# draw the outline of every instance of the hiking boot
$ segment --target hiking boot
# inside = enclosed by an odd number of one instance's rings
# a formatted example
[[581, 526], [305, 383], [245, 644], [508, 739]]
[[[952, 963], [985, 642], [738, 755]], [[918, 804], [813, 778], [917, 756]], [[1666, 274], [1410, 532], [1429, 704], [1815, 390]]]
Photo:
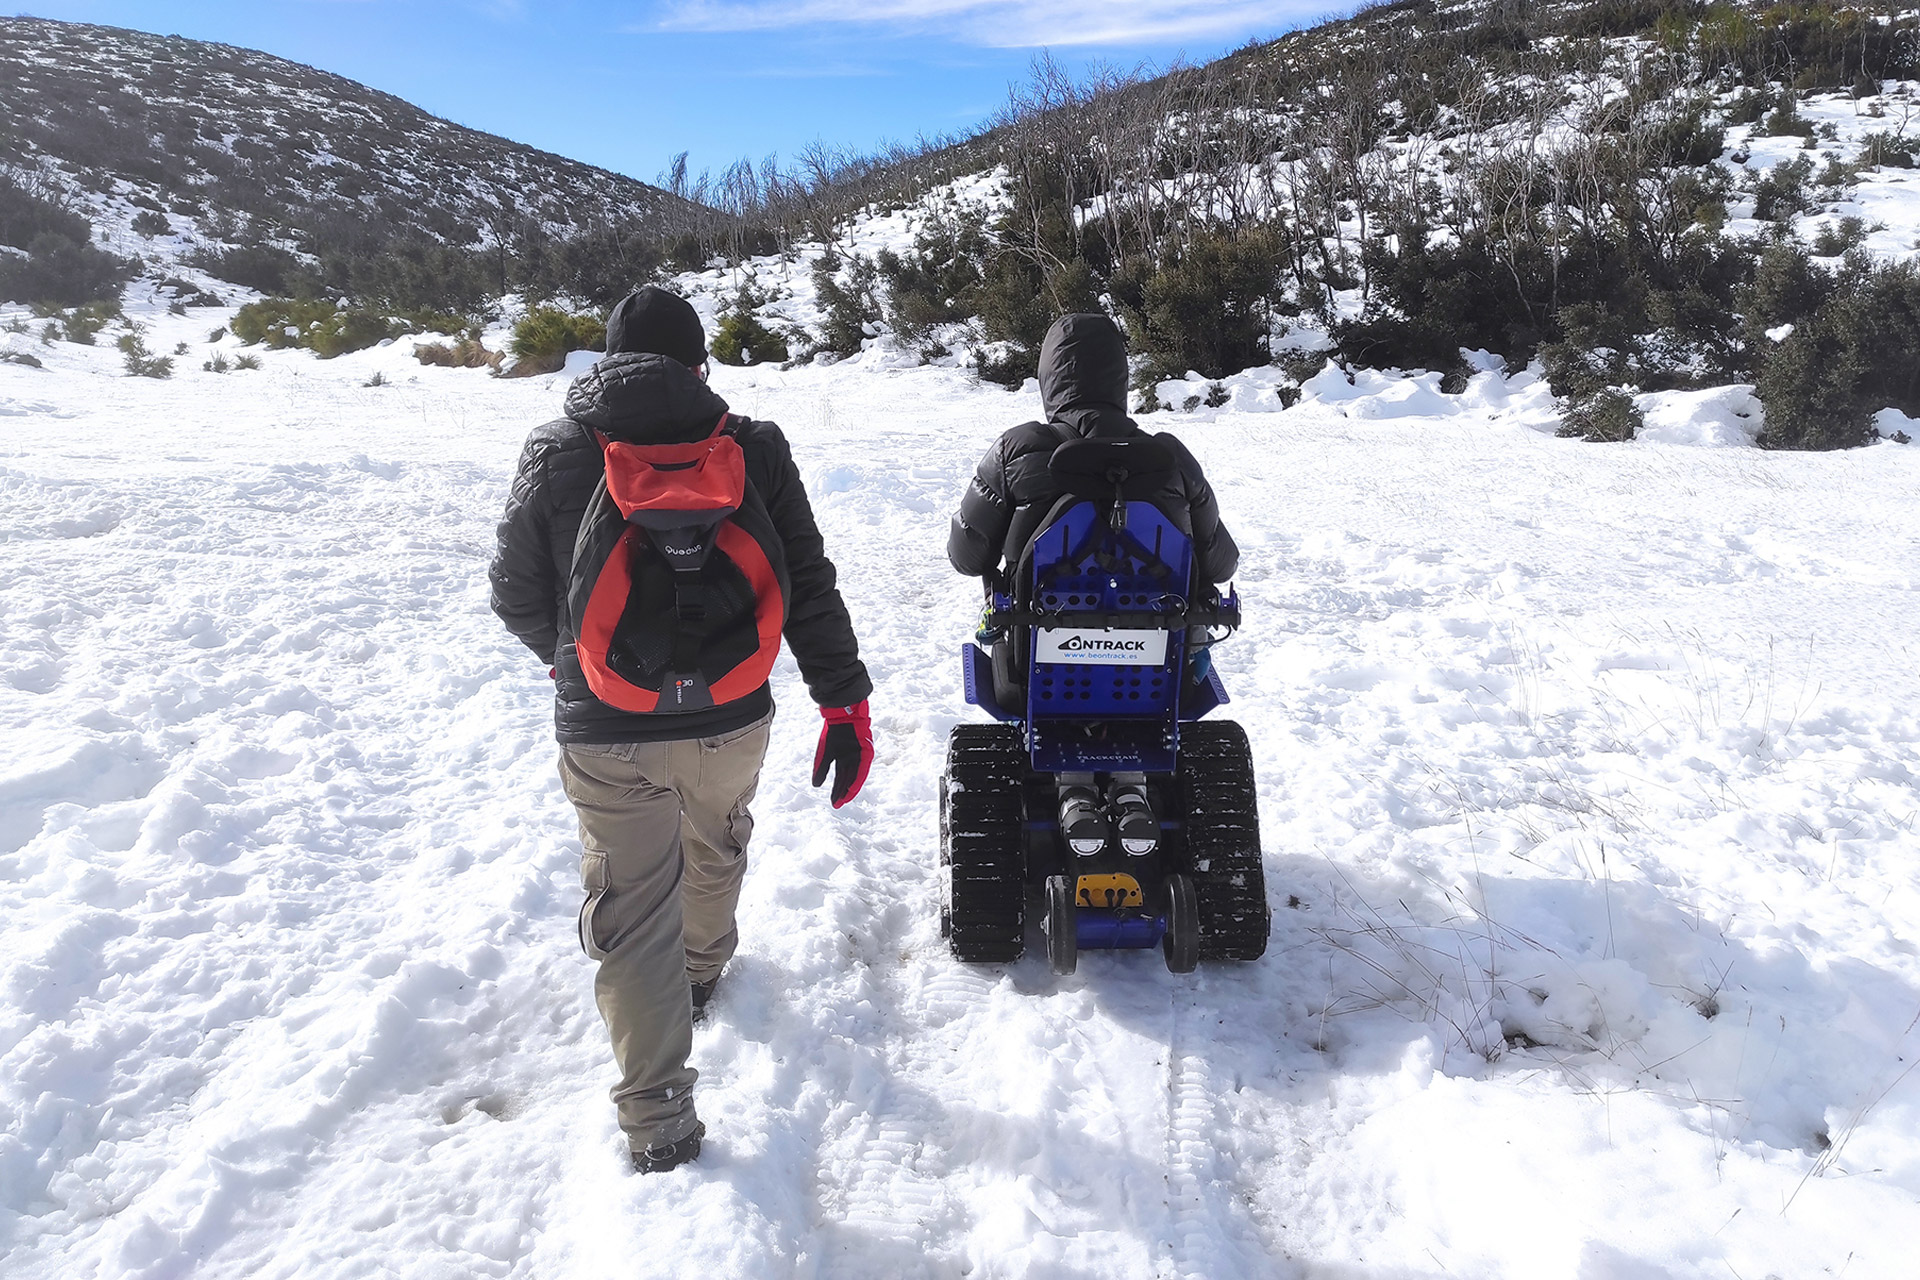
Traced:
[[1106, 846], [1108, 838], [1107, 819], [1099, 804], [1097, 794], [1088, 787], [1072, 787], [1061, 790], [1059, 805], [1059, 823], [1061, 832], [1074, 855], [1086, 857], [1098, 855]]
[[698, 1122], [690, 1133], [676, 1142], [658, 1145], [630, 1153], [635, 1171], [642, 1174], [668, 1171], [696, 1158], [700, 1153], [705, 1130], [704, 1124]]
[[706, 1008], [717, 985], [717, 977], [705, 983], [690, 982], [690, 994], [693, 1021], [698, 1022], [703, 1020]]
[[1115, 790], [1111, 803], [1111, 810], [1122, 848], [1126, 854], [1136, 857], [1149, 856], [1157, 850], [1160, 831], [1159, 823], [1151, 808], [1143, 788], [1131, 785]]

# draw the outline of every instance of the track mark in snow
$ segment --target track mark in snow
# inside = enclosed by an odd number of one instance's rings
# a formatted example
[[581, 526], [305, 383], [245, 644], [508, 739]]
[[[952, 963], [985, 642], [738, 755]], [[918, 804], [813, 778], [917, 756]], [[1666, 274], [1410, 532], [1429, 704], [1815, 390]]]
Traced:
[[1237, 1201], [1235, 1183], [1221, 1172], [1222, 1120], [1213, 1072], [1205, 1056], [1189, 1051], [1183, 1031], [1185, 1000], [1177, 993], [1173, 1000], [1168, 1052], [1168, 1115], [1166, 1165], [1169, 1265], [1166, 1274], [1174, 1280], [1215, 1280], [1223, 1276], [1273, 1275], [1269, 1250], [1249, 1238], [1244, 1205]]
[[939, 1154], [946, 1146], [936, 1138], [941, 1123], [926, 1104], [890, 1088], [884, 1106], [871, 1119], [859, 1153], [850, 1169], [844, 1225], [872, 1238], [919, 1246], [926, 1242], [928, 1225], [940, 1215], [945, 1198]]
[[959, 1018], [984, 1007], [997, 980], [971, 967], [956, 963], [935, 965], [921, 990], [924, 1024], [930, 1029], [939, 1029]]
[[943, 1119], [929, 1096], [888, 1084], [836, 1145], [845, 1155], [829, 1149], [817, 1174], [829, 1224], [823, 1234], [828, 1247], [823, 1274], [848, 1280], [890, 1280], [947, 1274], [938, 1263], [939, 1225], [952, 1215], [944, 1182], [949, 1144]]

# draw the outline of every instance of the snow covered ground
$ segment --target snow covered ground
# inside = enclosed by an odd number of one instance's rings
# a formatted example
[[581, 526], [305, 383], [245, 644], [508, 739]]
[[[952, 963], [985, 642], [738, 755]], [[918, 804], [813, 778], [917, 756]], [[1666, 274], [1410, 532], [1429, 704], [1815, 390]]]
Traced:
[[1154, 416], [1202, 457], [1242, 546], [1248, 629], [1216, 653], [1254, 747], [1275, 932], [1264, 961], [1174, 978], [1154, 954], [1091, 954], [1064, 980], [1038, 959], [970, 970], [951, 961], [937, 933], [934, 787], [948, 727], [966, 719], [956, 655], [978, 602], [942, 559], [946, 520], [981, 449], [1037, 399], [874, 358], [790, 371], [716, 370], [735, 409], [780, 421], [793, 441], [874, 673], [878, 762], [865, 795], [838, 815], [806, 783], [817, 724], [785, 659], [736, 962], [695, 1045], [707, 1152], [673, 1176], [630, 1176], [606, 1094], [612, 1067], [575, 937], [577, 840], [553, 771], [546, 675], [486, 612], [484, 572], [512, 464], [526, 429], [557, 411], [566, 382], [418, 367], [402, 344], [329, 362], [272, 352], [259, 372], [202, 373], [212, 312], [149, 316], [154, 351], [194, 344], [172, 381], [123, 378], [117, 352], [10, 337], [47, 368], [0, 364], [0, 1264], [7, 1277], [1531, 1277], [1911, 1276], [1920, 1199], [1920, 451], [1891, 444], [1835, 455], [1771, 455], [1740, 445], [1738, 393], [1655, 407], [1671, 442], [1602, 447], [1554, 439], [1543, 387], [1488, 371], [1456, 398], [1425, 379], [1321, 379], [1286, 413], [1249, 376], [1223, 408]]

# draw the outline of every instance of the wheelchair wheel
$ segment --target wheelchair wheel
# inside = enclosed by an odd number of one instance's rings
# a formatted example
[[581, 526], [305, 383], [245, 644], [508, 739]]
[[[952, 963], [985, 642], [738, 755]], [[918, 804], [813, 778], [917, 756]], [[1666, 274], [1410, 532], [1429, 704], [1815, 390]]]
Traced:
[[1180, 974], [1191, 973], [1197, 966], [1200, 953], [1200, 934], [1195, 886], [1185, 874], [1173, 874], [1165, 880], [1166, 908], [1166, 929], [1162, 942], [1164, 956], [1169, 971]]
[[1077, 966], [1077, 911], [1074, 879], [1064, 875], [1055, 875], [1046, 879], [1046, 915], [1044, 921], [1049, 962], [1054, 973], [1064, 975], [1073, 974]]

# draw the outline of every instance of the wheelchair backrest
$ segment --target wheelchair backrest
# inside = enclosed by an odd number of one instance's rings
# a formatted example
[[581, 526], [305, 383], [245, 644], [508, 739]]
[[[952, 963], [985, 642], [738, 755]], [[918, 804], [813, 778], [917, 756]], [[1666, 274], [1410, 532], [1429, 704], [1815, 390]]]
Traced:
[[1016, 574], [1015, 597], [1044, 618], [1031, 627], [1028, 638], [1028, 710], [1034, 718], [1114, 719], [1171, 718], [1176, 712], [1185, 652], [1184, 617], [1192, 592], [1193, 552], [1191, 540], [1166, 513], [1142, 497], [1160, 490], [1173, 458], [1162, 444], [1147, 438], [1121, 441], [1074, 441], [1054, 454], [1053, 473], [1066, 492], [1030, 543]]

